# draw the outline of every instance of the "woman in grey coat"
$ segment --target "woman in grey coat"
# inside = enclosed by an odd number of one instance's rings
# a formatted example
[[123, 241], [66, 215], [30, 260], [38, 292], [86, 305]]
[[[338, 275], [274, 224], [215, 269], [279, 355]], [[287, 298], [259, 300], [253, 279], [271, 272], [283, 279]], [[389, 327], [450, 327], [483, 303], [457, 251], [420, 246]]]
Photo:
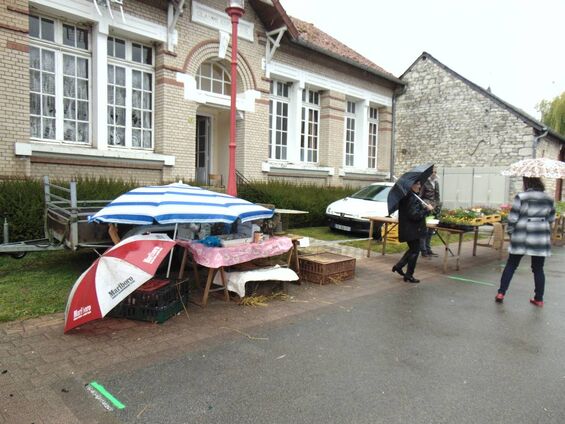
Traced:
[[531, 267], [534, 275], [535, 295], [530, 301], [535, 306], [542, 307], [545, 283], [544, 266], [545, 258], [551, 255], [551, 224], [555, 219], [554, 201], [544, 191], [544, 186], [540, 178], [523, 177], [524, 189], [525, 191], [516, 195], [510, 212], [508, 216], [508, 225], [507, 230], [510, 236], [509, 256], [501, 278], [500, 287], [495, 298], [495, 302], [502, 303], [514, 273], [524, 255], [531, 255]]

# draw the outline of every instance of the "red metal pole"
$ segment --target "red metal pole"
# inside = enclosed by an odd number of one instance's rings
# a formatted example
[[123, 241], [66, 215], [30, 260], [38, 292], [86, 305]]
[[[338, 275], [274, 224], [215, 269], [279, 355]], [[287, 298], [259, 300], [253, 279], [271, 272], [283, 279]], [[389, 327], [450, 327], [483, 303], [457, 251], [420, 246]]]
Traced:
[[237, 196], [236, 174], [235, 167], [236, 133], [236, 106], [237, 84], [237, 52], [238, 30], [238, 25], [239, 19], [244, 13], [243, 9], [231, 7], [226, 9], [227, 14], [231, 17], [232, 29], [232, 43], [231, 66], [231, 94], [230, 117], [230, 131], [229, 154], [229, 169], [227, 190], [227, 194], [234, 196]]

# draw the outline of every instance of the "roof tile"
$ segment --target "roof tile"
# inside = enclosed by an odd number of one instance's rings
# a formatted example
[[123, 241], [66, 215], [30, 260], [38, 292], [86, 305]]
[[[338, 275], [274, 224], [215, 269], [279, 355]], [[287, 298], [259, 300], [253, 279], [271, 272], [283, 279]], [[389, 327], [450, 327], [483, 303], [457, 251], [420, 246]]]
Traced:
[[394, 75], [382, 68], [346, 45], [342, 43], [328, 34], [317, 28], [314, 24], [306, 22], [294, 17], [290, 17], [293, 23], [299, 32], [300, 33], [299, 38], [303, 41], [316, 46], [322, 49], [344, 57], [359, 64], [373, 69], [379, 72], [394, 76]]

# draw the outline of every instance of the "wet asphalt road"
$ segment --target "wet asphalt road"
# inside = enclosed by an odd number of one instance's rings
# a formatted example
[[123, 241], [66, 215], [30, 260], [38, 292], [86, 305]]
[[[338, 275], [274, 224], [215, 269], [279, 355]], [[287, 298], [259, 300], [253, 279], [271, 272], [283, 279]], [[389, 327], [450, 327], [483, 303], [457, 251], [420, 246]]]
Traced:
[[119, 373], [97, 380], [127, 406], [124, 410], [108, 412], [110, 421], [128, 423], [499, 423], [565, 423], [565, 248], [559, 248], [546, 265], [546, 306], [541, 310], [527, 302], [533, 291], [528, 257], [518, 269], [503, 306], [493, 302], [500, 270], [500, 263], [456, 275], [474, 282], [442, 277], [416, 285], [399, 282], [397, 287], [379, 294], [334, 305], [281, 322], [257, 327], [248, 332], [257, 340], [240, 335], [215, 341], [194, 352], [132, 372]]

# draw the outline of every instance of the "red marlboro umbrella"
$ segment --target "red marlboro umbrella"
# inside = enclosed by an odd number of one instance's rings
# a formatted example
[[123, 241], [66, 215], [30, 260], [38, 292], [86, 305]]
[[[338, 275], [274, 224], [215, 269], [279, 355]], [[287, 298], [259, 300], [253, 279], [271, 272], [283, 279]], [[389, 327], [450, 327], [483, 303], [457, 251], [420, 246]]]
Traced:
[[176, 243], [165, 234], [149, 234], [130, 237], [109, 249], [88, 268], [76, 281], [70, 293], [65, 312], [65, 332], [71, 329], [96, 319], [102, 318], [122, 300], [144, 283], [153, 277], [159, 265]]

